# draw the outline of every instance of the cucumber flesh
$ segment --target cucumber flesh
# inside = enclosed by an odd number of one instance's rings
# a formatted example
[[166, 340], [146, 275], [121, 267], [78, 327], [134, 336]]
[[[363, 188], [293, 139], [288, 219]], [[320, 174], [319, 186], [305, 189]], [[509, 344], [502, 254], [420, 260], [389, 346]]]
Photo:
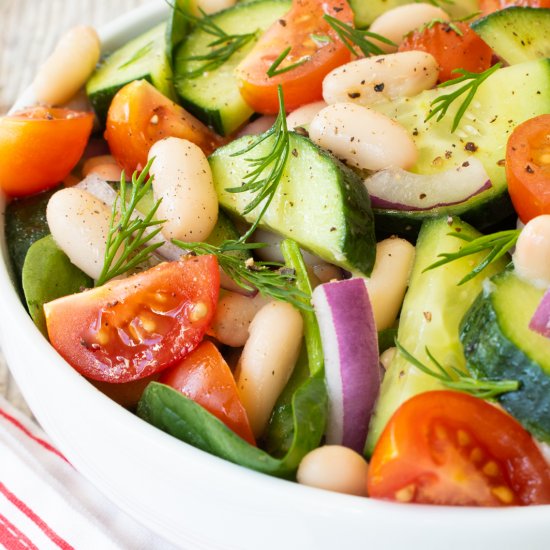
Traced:
[[496, 55], [511, 65], [537, 59], [542, 59], [550, 57], [550, 9], [542, 8], [520, 7], [513, 6], [506, 9], [497, 11], [472, 23], [471, 27], [494, 51]]
[[[285, 237], [294, 239], [304, 248], [329, 262], [350, 270], [356, 270], [368, 275], [372, 268], [375, 252], [375, 241], [370, 200], [361, 179], [351, 170], [303, 136], [291, 132], [290, 137], [292, 154], [270, 205], [262, 219], [261, 226]], [[263, 203], [247, 215], [243, 215], [244, 208], [255, 198], [253, 192], [231, 193], [226, 189], [241, 186], [247, 173], [251, 168], [247, 159], [263, 157], [273, 149], [273, 137], [268, 137], [246, 154], [237, 156], [231, 156], [249, 146], [253, 138], [246, 136], [216, 151], [209, 159], [218, 196], [221, 206], [232, 214], [243, 218], [250, 223], [255, 222]]]
[[104, 122], [111, 102], [116, 93], [127, 84], [136, 80], [145, 79], [166, 96], [172, 99], [176, 97], [172, 83], [173, 75], [167, 55], [166, 34], [166, 23], [163, 23], [131, 41], [110, 55], [98, 68], [87, 83], [86, 91], [100, 121]]
[[[464, 315], [481, 290], [484, 279], [503, 269], [506, 263], [504, 258], [492, 264], [476, 277], [461, 286], [456, 285], [485, 256], [484, 252], [463, 258], [443, 266], [423, 272], [428, 266], [440, 259], [438, 254], [457, 252], [464, 242], [448, 233], [457, 232], [465, 236], [478, 237], [479, 233], [472, 227], [456, 218], [450, 221], [445, 217], [425, 222], [419, 234], [414, 265], [401, 313], [397, 339], [404, 348], [426, 365], [431, 364], [425, 347], [445, 366], [452, 366], [464, 370], [466, 364], [459, 338], [459, 325]], [[421, 371], [397, 353], [386, 372], [370, 426], [365, 451], [366, 455], [371, 455], [377, 441], [387, 422], [400, 405], [415, 395], [427, 391], [444, 388], [439, 380]]]
[[507, 271], [492, 279], [467, 313], [461, 327], [461, 338], [469, 370], [476, 376], [492, 380], [507, 379], [520, 381], [520, 390], [501, 395], [499, 399], [500, 404], [528, 430], [541, 440], [550, 443], [550, 340], [530, 329], [528, 325], [543, 296], [544, 291], [517, 277], [513, 271]]
[[[252, 40], [238, 50], [222, 65], [195, 78], [187, 78], [186, 74], [201, 67], [206, 62], [189, 60], [190, 57], [208, 55], [213, 50], [209, 45], [217, 38], [198, 27], [192, 32], [176, 52], [174, 68], [176, 89], [185, 108], [206, 124], [211, 126], [221, 135], [226, 136], [235, 131], [249, 119], [254, 112], [245, 102], [240, 94], [237, 80], [234, 75], [235, 69], [253, 47], [256, 40]], [[290, 8], [290, 0], [262, 0], [255, 2], [239, 4], [229, 9], [212, 16], [212, 21], [228, 34], [244, 34], [264, 31], [275, 21], [283, 16]]]
[[[526, 120], [550, 111], [550, 95], [546, 92], [550, 87], [550, 60], [544, 59], [520, 64], [498, 70], [481, 85], [455, 132], [450, 133], [454, 117], [464, 99], [464, 95], [451, 104], [445, 117], [439, 121], [434, 117], [427, 121], [431, 102], [442, 95], [451, 93], [456, 87], [449, 87], [426, 91], [414, 97], [373, 105], [372, 108], [396, 120], [410, 132], [418, 148], [419, 159], [411, 171], [422, 174], [432, 174], [455, 168], [475, 155], [482, 163], [492, 183], [492, 188], [458, 205], [440, 207], [427, 211], [415, 212], [375, 209], [376, 218], [391, 217], [395, 229], [400, 219], [403, 228], [424, 219], [444, 214], [461, 216], [476, 214], [476, 223], [483, 221], [484, 210], [491, 209], [492, 220], [486, 217], [486, 226], [499, 221], [510, 213], [510, 209], [500, 207], [507, 202], [507, 187], [504, 165], [506, 145], [508, 137], [515, 127]], [[491, 203], [497, 201], [499, 208], [492, 208]]]

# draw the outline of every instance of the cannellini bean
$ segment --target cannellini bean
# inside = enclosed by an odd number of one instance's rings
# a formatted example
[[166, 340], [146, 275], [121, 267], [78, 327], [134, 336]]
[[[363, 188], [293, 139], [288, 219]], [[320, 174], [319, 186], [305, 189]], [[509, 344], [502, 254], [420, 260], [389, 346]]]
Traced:
[[238, 138], [243, 136], [252, 135], [256, 135], [264, 133], [272, 127], [277, 117], [269, 115], [265, 115], [260, 117], [249, 123], [240, 130], [236, 137]]
[[52, 235], [56, 243], [65, 253], [73, 263], [93, 279], [98, 279], [103, 266], [111, 213], [110, 208], [85, 190], [72, 187], [57, 191], [50, 199], [47, 206], [47, 221]]
[[244, 347], [236, 372], [236, 379], [239, 395], [247, 413], [254, 435], [258, 438], [264, 431], [276, 401], [291, 375], [299, 354], [303, 333], [303, 321], [300, 313], [289, 304], [281, 301], [273, 301], [264, 306], [255, 316], [249, 328], [249, 337]]
[[335, 69], [324, 78], [323, 85], [323, 97], [328, 104], [343, 102], [349, 102], [367, 106], [380, 102], [401, 97], [410, 97], [418, 94], [422, 91], [432, 88], [436, 84], [439, 73], [439, 67], [435, 58], [429, 53], [418, 51], [407, 51], [387, 55], [364, 58], [353, 61]]
[[310, 452], [302, 459], [297, 472], [297, 481], [302, 484], [332, 491], [359, 496], [367, 496], [367, 484], [368, 464], [362, 456], [352, 449], [337, 445], [325, 445]]
[[[445, 11], [438, 7], [427, 3], [410, 3], [389, 10], [385, 12], [372, 22], [369, 31], [383, 36], [398, 45], [402, 42], [404, 36], [415, 29], [435, 19], [439, 19], [445, 21], [449, 21], [450, 17]], [[397, 50], [397, 46], [392, 46], [379, 41], [373, 40], [385, 53], [393, 52]]]
[[287, 125], [289, 130], [293, 130], [298, 127], [305, 127], [309, 125], [318, 112], [327, 106], [326, 101], [318, 101], [304, 105], [291, 112], [287, 117]]
[[415, 254], [415, 248], [408, 241], [398, 238], [389, 238], [378, 243], [377, 247], [375, 264], [370, 278], [365, 281], [367, 287], [377, 328], [380, 331], [391, 327], [395, 322], [405, 294]]
[[120, 181], [121, 175], [121, 169], [116, 160], [110, 155], [100, 155], [102, 156], [92, 157], [86, 160], [83, 166], [82, 171], [83, 176], [86, 177], [93, 174], [106, 181]]
[[387, 349], [380, 355], [380, 363], [384, 369], [386, 371], [387, 371], [396, 354], [397, 350], [397, 348], [395, 347], [391, 347]]
[[249, 328], [253, 319], [260, 309], [269, 302], [269, 299], [258, 293], [255, 297], [250, 297], [234, 292], [227, 291], [222, 294], [218, 302], [217, 308], [211, 326], [211, 335], [223, 344], [234, 347], [239, 347], [244, 346], [249, 336]]
[[513, 262], [516, 273], [521, 277], [540, 287], [546, 287], [550, 286], [550, 215], [541, 215], [530, 220], [523, 229], [517, 241], [515, 251], [513, 255]]
[[408, 132], [398, 123], [386, 116], [368, 108], [350, 103], [336, 103], [325, 108], [316, 115], [309, 127], [309, 135], [313, 141], [350, 165], [361, 169], [374, 170], [381, 170], [394, 165], [404, 169], [410, 168], [416, 161], [418, 152], [415, 144]]
[[155, 200], [162, 199], [158, 212], [158, 218], [167, 220], [163, 226], [162, 232], [166, 239], [179, 239], [191, 242], [202, 241], [208, 237], [216, 224], [218, 216], [218, 201], [209, 164], [205, 155], [198, 146], [184, 139], [170, 137], [155, 143], [149, 152], [149, 159], [155, 158], [150, 171], [154, 178], [152, 186]]
[[235, 5], [237, 0], [191, 0], [191, 8], [193, 13], [197, 16], [201, 16], [201, 10], [207, 14], [211, 14], [231, 7]]
[[100, 58], [100, 43], [98, 35], [93, 28], [86, 26], [79, 26], [72, 29], [62, 36], [54, 51], [40, 68], [32, 86], [38, 102], [53, 105], [60, 105], [70, 100], [84, 85], [94, 70]]

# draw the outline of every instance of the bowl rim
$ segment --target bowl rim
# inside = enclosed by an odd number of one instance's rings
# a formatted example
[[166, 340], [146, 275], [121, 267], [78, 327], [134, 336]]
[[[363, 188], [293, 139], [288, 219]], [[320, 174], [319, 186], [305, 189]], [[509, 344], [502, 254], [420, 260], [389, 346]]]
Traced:
[[[407, 523], [421, 525], [429, 514], [430, 520], [449, 527], [456, 527], [456, 522], [460, 520], [462, 528], [481, 524], [499, 526], [513, 515], [515, 523], [522, 521], [522, 528], [547, 526], [550, 505], [506, 508], [449, 507], [410, 504], [406, 506], [396, 503], [335, 493], [302, 485], [256, 472], [209, 454], [177, 439], [148, 424], [104, 395], [80, 375], [62, 359], [34, 325], [20, 299], [13, 281], [5, 238], [4, 223], [0, 228], [0, 300], [4, 312], [10, 312], [10, 322], [19, 327], [27, 334], [30, 345], [34, 346], [44, 359], [45, 368], [63, 369], [63, 373], [78, 392], [93, 393], [99, 406], [109, 415], [113, 415], [128, 428], [142, 432], [144, 437], [182, 456], [184, 460], [198, 461], [230, 477], [235, 485], [252, 483], [260, 485], [264, 494], [300, 501], [322, 517], [329, 513], [359, 515], [367, 519], [380, 513], [391, 513], [400, 522], [406, 515]], [[135, 9], [100, 28], [99, 33], [104, 49], [111, 49], [124, 32], [137, 34], [151, 27], [167, 13], [167, 5], [160, 0]], [[77, 469], [122, 509], [162, 536], [157, 524], [143, 517], [120, 495], [112, 494], [94, 480], [94, 473], [82, 458], [73, 454], [63, 441], [56, 441], [56, 435], [51, 435], [55, 443]], [[23, 375], [15, 368], [12, 372], [32, 410], [36, 410], [36, 394], [23, 380]], [[47, 431], [55, 432], [47, 416], [39, 412], [37, 418]], [[6, 198], [0, 195], [0, 212], [4, 213]], [[0, 340], [5, 343], [5, 329], [0, 334]]]

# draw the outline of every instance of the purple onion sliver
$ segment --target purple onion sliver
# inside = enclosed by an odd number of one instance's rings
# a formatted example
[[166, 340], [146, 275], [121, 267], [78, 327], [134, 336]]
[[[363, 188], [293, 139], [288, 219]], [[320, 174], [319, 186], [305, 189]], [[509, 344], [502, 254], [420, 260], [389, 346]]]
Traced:
[[550, 338], [550, 289], [545, 292], [545, 293], [541, 301], [529, 323], [529, 328], [547, 338]]

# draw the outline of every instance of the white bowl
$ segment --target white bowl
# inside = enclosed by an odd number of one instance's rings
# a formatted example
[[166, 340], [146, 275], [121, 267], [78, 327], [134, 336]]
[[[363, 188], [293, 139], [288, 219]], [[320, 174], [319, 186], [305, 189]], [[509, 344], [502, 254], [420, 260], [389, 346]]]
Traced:
[[[482, 509], [400, 505], [322, 491], [266, 476], [229, 463], [189, 446], [147, 424], [107, 398], [73, 370], [50, 346], [33, 324], [20, 301], [11, 280], [2, 222], [0, 230], [0, 283], [2, 347], [14, 376], [34, 414], [59, 448], [76, 468], [122, 509], [175, 544], [186, 549], [278, 550], [282, 549], [321, 550], [348, 548], [396, 549], [401, 548], [485, 550], [489, 548], [534, 550], [550, 548], [550, 506], [504, 509]], [[105, 49], [112, 49], [160, 21], [167, 13], [164, 3], [155, 3], [133, 12], [103, 28], [101, 34]], [[0, 196], [0, 213], [4, 210], [4, 199]]]

